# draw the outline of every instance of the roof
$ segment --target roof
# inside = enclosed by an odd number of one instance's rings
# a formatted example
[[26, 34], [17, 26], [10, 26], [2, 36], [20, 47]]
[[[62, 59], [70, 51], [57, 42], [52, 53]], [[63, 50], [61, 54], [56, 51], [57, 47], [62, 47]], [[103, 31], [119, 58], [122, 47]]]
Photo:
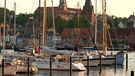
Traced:
[[[132, 28], [127, 28], [115, 29], [111, 29], [109, 30], [111, 37], [112, 38], [116, 38], [118, 36], [122, 38], [125, 38], [125, 36], [129, 37], [128, 36], [131, 32], [135, 33], [135, 27], [130, 27]], [[117, 35], [114, 34], [115, 32], [116, 34]]]

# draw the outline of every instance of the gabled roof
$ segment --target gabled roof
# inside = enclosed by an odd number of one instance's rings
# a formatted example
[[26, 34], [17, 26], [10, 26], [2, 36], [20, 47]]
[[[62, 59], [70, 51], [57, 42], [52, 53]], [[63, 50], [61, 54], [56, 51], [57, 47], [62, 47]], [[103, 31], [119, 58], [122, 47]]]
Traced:
[[[130, 27], [132, 28], [127, 28], [115, 29], [110, 29], [109, 32], [110, 32], [111, 38], [115, 38], [119, 36], [119, 37], [124, 38], [125, 38], [125, 36], [129, 37], [128, 36], [131, 32], [135, 33], [135, 27]], [[116, 36], [115, 34], [116, 32]]]

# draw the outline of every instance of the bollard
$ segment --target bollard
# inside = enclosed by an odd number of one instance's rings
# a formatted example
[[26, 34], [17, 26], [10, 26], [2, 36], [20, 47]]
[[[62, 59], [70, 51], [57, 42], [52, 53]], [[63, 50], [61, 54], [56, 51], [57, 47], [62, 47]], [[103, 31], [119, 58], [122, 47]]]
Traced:
[[131, 71], [131, 76], [134, 76], [134, 71]]
[[117, 63], [117, 55], [115, 55], [115, 71], [116, 73]]
[[50, 76], [52, 76], [52, 57], [50, 57]]
[[87, 56], [87, 75], [89, 75], [89, 56]]
[[30, 75], [30, 71], [29, 66], [30, 68], [29, 63], [29, 56], [28, 58], [28, 76]]
[[70, 76], [72, 76], [72, 58], [70, 56]]
[[100, 54], [100, 74], [102, 71], [102, 58]]
[[4, 76], [4, 59], [2, 59], [2, 76]]
[[128, 70], [128, 54], [126, 54], [126, 70]]

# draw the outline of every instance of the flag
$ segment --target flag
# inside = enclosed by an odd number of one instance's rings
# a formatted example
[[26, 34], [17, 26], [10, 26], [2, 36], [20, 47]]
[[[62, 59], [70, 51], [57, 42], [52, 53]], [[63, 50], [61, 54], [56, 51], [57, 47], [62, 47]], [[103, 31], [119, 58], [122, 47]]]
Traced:
[[33, 17], [29, 17], [29, 20], [33, 20], [34, 18]]

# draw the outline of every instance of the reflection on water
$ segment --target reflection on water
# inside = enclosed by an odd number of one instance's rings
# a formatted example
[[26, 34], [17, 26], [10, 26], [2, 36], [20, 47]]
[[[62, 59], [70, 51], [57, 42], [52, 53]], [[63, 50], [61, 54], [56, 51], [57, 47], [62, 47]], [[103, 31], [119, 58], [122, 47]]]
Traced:
[[[70, 72], [68, 71], [52, 71], [52, 76], [70, 76]], [[85, 71], [78, 71], [80, 72], [74, 71], [76, 72], [72, 71], [72, 76], [85, 76]], [[38, 75], [41, 76], [50, 76], [50, 72], [48, 71], [40, 70], [39, 72], [38, 70]]]
[[[82, 71], [78, 72], [76, 71], [72, 71], [72, 76], [130, 76], [131, 72], [131, 71], [135, 71], [135, 64], [134, 66], [135, 62], [135, 52], [131, 52], [133, 53], [128, 53], [128, 62], [129, 66], [128, 64], [128, 70], [126, 70], [126, 67], [125, 62], [123, 66], [117, 66], [116, 71], [114, 67], [116, 67], [114, 65], [110, 66], [102, 66], [102, 71], [103, 72], [99, 73], [100, 71], [100, 67], [99, 66], [97, 67], [90, 67], [89, 70], [90, 68], [89, 75], [87, 75], [87, 71]], [[52, 71], [52, 76], [70, 76], [70, 71]], [[29, 75], [32, 76], [50, 76], [50, 71], [48, 70], [49, 71], [45, 70], [39, 70], [37, 73]], [[18, 74], [15, 76], [28, 76], [26, 72], [25, 74]], [[0, 69], [0, 74], [2, 74], [1, 71]]]

